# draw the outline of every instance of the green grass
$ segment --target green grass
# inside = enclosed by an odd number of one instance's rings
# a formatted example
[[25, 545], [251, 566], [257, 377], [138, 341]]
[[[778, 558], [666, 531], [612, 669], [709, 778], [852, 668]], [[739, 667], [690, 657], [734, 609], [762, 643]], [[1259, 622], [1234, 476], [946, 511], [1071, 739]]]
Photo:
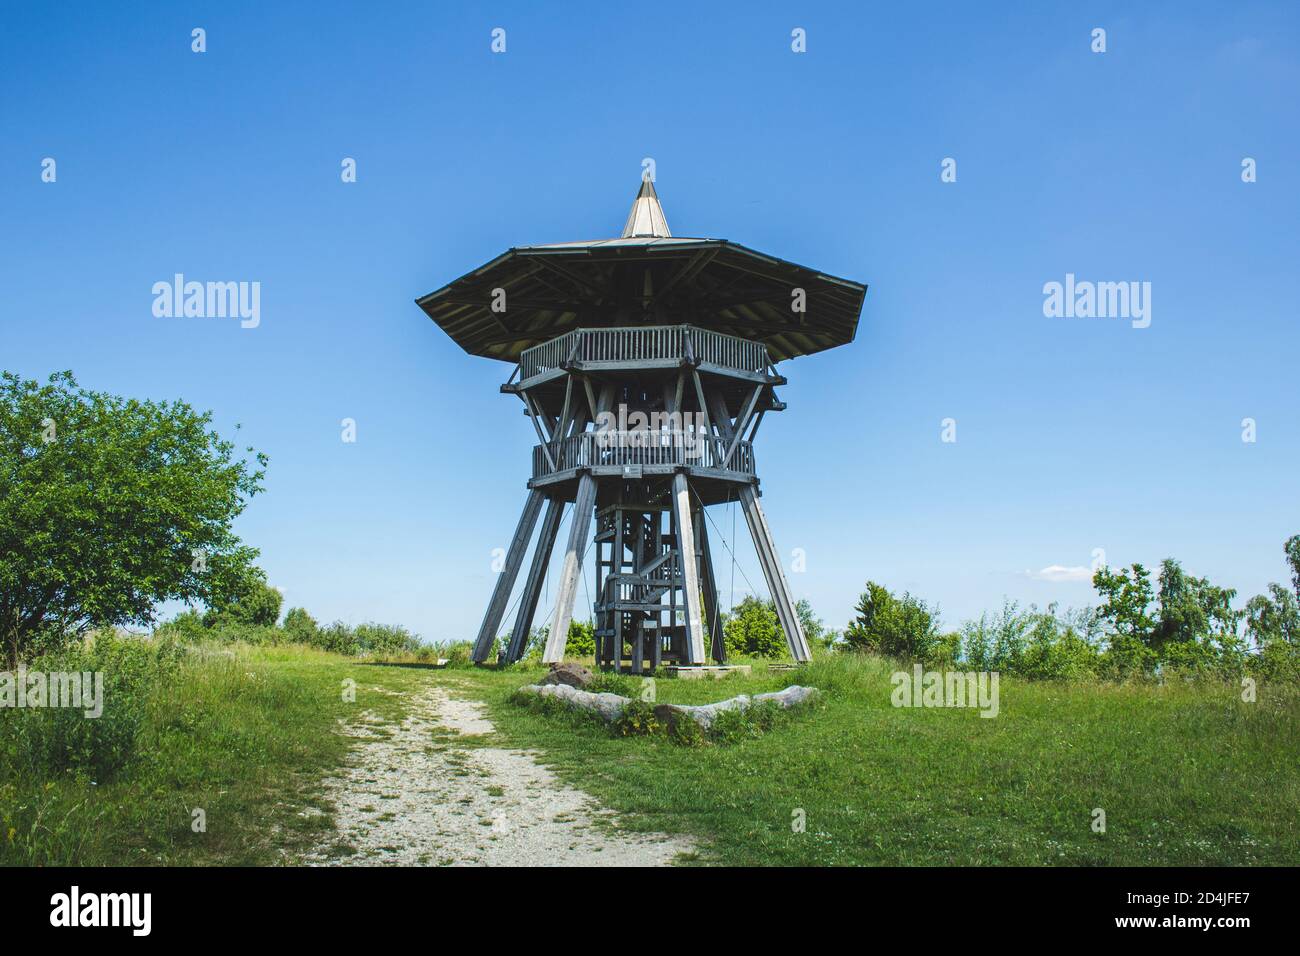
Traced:
[[[759, 737], [689, 748], [659, 737], [619, 738], [581, 714], [542, 714], [509, 701], [516, 688], [540, 677], [540, 669], [445, 670], [375, 665], [296, 647], [265, 647], [187, 658], [176, 680], [151, 701], [138, 756], [112, 779], [97, 782], [69, 772], [48, 780], [16, 779], [0, 753], [0, 862], [11, 864], [270, 864], [289, 861], [304, 847], [323, 843], [345, 858], [357, 849], [333, 833], [321, 779], [344, 761], [351, 741], [334, 731], [369, 710], [387, 721], [402, 716], [404, 694], [434, 682], [487, 703], [499, 734], [458, 746], [517, 746], [533, 749], [564, 778], [620, 812], [631, 828], [689, 833], [701, 842], [697, 862], [754, 865], [890, 864], [1029, 865], [1296, 864], [1300, 859], [1300, 693], [1293, 687], [1261, 685], [1257, 703], [1243, 703], [1235, 685], [1065, 685], [1002, 680], [999, 717], [983, 720], [975, 710], [894, 708], [890, 704], [892, 663], [853, 655], [821, 661], [795, 672], [771, 673], [756, 663], [753, 676], [713, 681], [658, 680], [659, 701], [700, 703], [802, 683], [822, 688], [822, 697]], [[357, 681], [357, 702], [345, 704], [339, 691], [345, 677]], [[191, 831], [191, 810], [206, 811], [207, 833]], [[1106, 833], [1092, 831], [1094, 807], [1106, 811]], [[447, 737], [434, 735], [429, 746], [446, 746]], [[791, 828], [800, 811], [805, 831]]]
[[[689, 832], [705, 840], [704, 861], [740, 865], [1051, 865], [1292, 864], [1300, 860], [1300, 695], [1291, 687], [1261, 687], [1257, 703], [1242, 703], [1239, 688], [1223, 684], [1163, 686], [1068, 685], [1002, 680], [1000, 716], [987, 720], [971, 709], [897, 709], [890, 705], [892, 664], [865, 656], [820, 661], [798, 672], [732, 677], [721, 682], [659, 681], [660, 701], [696, 703], [803, 683], [823, 689], [822, 701], [760, 738], [729, 745], [684, 748], [658, 738], [615, 739], [587, 721], [544, 716], [507, 702], [521, 675], [474, 673], [473, 678], [491, 703], [496, 724], [518, 745], [540, 748], [557, 771], [647, 828]], [[1092, 830], [1095, 808], [1106, 811], [1106, 833]], [[791, 827], [798, 811], [804, 815], [804, 833]]]
[[[402, 716], [402, 692], [419, 684], [421, 670], [365, 666], [338, 656], [293, 646], [208, 652], [188, 655], [173, 682], [157, 689], [150, 702], [137, 757], [106, 781], [72, 771], [37, 780], [6, 765], [0, 745], [0, 863], [11, 865], [247, 865], [279, 863], [333, 829], [328, 807], [320, 800], [321, 777], [343, 761], [350, 742], [335, 731], [339, 721], [357, 720], [366, 709], [389, 719]], [[343, 702], [342, 680], [356, 680], [356, 703]], [[193, 832], [194, 809], [204, 810], [207, 832]], [[24, 720], [31, 712], [0, 711], [0, 722]], [[6, 728], [0, 723], [0, 744]]]

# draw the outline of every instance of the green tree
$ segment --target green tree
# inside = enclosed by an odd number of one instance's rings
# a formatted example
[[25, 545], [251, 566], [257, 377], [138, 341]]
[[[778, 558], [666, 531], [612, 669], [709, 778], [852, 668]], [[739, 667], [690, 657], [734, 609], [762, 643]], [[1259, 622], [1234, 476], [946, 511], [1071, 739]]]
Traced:
[[774, 605], [771, 601], [763, 601], [751, 595], [733, 608], [723, 624], [724, 640], [728, 655], [774, 658], [785, 656], [788, 650], [784, 634], [779, 625]]
[[1107, 656], [1110, 667], [1117, 672], [1144, 671], [1154, 664], [1155, 657], [1151, 650], [1156, 621], [1149, 610], [1153, 597], [1149, 571], [1142, 564], [1134, 563], [1131, 569], [1113, 571], [1107, 567], [1100, 568], [1094, 573], [1093, 586], [1105, 600], [1096, 611], [1097, 617], [1106, 629], [1109, 641]]
[[893, 657], [925, 660], [935, 651], [938, 640], [938, 609], [906, 592], [897, 598], [884, 586], [868, 581], [856, 607], [856, 616], [845, 629], [844, 638], [850, 647]]
[[319, 640], [319, 624], [304, 608], [296, 607], [288, 610], [285, 616], [282, 627], [291, 642], [304, 644], [316, 644]]
[[837, 633], [827, 628], [822, 620], [816, 616], [809, 601], [801, 598], [795, 605], [795, 610], [800, 622], [809, 646], [821, 646], [830, 649], [840, 637]]
[[0, 372], [0, 630], [11, 666], [40, 635], [75, 636], [97, 626], [154, 622], [156, 605], [170, 598], [188, 602], [220, 600], [232, 582], [243, 579], [257, 551], [240, 544], [231, 524], [261, 487], [265, 457], [257, 453], [251, 461], [211, 429], [211, 415], [196, 413], [187, 403], [134, 400], [82, 389], [70, 372], [55, 373], [44, 385]]
[[1269, 657], [1293, 657], [1300, 652], [1300, 535], [1294, 535], [1285, 542], [1284, 550], [1292, 577], [1292, 587], [1289, 591], [1285, 586], [1272, 582], [1268, 587], [1269, 595], [1258, 595], [1250, 599], [1245, 610], [1247, 632], [1261, 650]]
[[250, 566], [241, 580], [212, 597], [210, 611], [203, 617], [206, 626], [218, 626], [229, 623], [267, 627], [274, 627], [279, 617], [283, 599], [280, 592], [266, 583], [264, 573], [258, 568]]
[[1229, 635], [1235, 635], [1242, 614], [1231, 607], [1237, 591], [1214, 586], [1207, 578], [1199, 578], [1186, 574], [1175, 559], [1167, 559], [1162, 562], [1157, 599], [1160, 616], [1153, 632], [1153, 646], [1158, 650], [1170, 642], [1185, 643], [1212, 640], [1222, 641]]
[[594, 624], [591, 620], [585, 621], [571, 620], [566, 641], [565, 655], [571, 657], [595, 657], [595, 647]]

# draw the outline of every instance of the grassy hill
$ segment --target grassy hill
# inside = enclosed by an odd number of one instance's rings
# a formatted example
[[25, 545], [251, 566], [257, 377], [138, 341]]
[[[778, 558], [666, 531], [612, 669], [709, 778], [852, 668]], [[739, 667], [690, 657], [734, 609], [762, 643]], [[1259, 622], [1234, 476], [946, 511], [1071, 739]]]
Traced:
[[[700, 861], [748, 865], [892, 864], [1035, 865], [1296, 864], [1300, 855], [1300, 694], [1290, 686], [1261, 684], [1253, 704], [1232, 684], [1061, 684], [1002, 679], [998, 717], [985, 719], [974, 709], [897, 708], [891, 705], [893, 663], [870, 656], [834, 655], [795, 672], [770, 672], [757, 663], [753, 675], [714, 682], [658, 680], [659, 701], [699, 703], [801, 683], [821, 688], [821, 700], [764, 733], [722, 744], [685, 747], [661, 737], [622, 738], [582, 716], [539, 713], [510, 702], [512, 691], [541, 675], [539, 670], [438, 670], [362, 663], [353, 658], [295, 647], [239, 648], [223, 652], [187, 653], [167, 679], [146, 690], [137, 744], [128, 759], [100, 779], [75, 765], [47, 775], [32, 772], [18, 724], [31, 712], [0, 711], [0, 862], [8, 864], [272, 863], [285, 861], [330, 823], [319, 781], [343, 759], [348, 741], [334, 733], [341, 721], [401, 715], [403, 695], [431, 681], [447, 685], [452, 694], [485, 700], [505, 744], [535, 749], [563, 777], [625, 814], [631, 827], [695, 834], [705, 846]], [[344, 680], [356, 681], [356, 704], [340, 695]], [[193, 809], [204, 808], [206, 832], [193, 830]], [[1105, 833], [1093, 829], [1096, 809], [1105, 811]]]

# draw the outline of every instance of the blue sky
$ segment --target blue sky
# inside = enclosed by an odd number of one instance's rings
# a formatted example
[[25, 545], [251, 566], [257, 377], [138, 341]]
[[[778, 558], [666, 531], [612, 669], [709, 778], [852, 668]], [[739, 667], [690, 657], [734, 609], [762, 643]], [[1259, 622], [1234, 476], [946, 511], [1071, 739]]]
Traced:
[[[951, 626], [1003, 600], [1089, 604], [1089, 584], [1034, 577], [1045, 566], [1086, 567], [1099, 547], [1112, 565], [1173, 557], [1247, 597], [1284, 576], [1281, 542], [1300, 530], [1297, 273], [1300, 256], [1300, 9], [1292, 4], [553, 4], [314, 4], [5, 4], [0, 38], [0, 278], [0, 367], [37, 378], [70, 367], [87, 387], [153, 398], [185, 397], [272, 458], [266, 484], [238, 525], [287, 601], [328, 620], [402, 622], [431, 640], [472, 637], [492, 587], [491, 549], [506, 546], [523, 500], [533, 434], [515, 399], [497, 393], [511, 367], [462, 353], [411, 301], [515, 245], [616, 236], [637, 188], [642, 157], [655, 158], [658, 191], [674, 234], [724, 238], [871, 285], [855, 343], [785, 364], [787, 412], [766, 420], [755, 451], [778, 548], [805, 549], [808, 569], [790, 582], [831, 625], [842, 626], [867, 578], [937, 601]], [[151, 286], [180, 272], [193, 279], [261, 282], [261, 325], [242, 330], [236, 320], [154, 317]], [[1065, 277], [1152, 283], [1152, 323], [1044, 317], [1042, 285]], [[763, 581], [740, 521], [735, 597]], [[358, 182], [340, 182], [342, 158], [357, 159]], [[356, 444], [340, 441], [342, 418], [357, 420]], [[192, 28], [207, 30], [207, 53], [191, 52]], [[490, 52], [492, 28], [506, 29], [507, 52]], [[1242, 158], [1256, 159], [1258, 182], [1241, 182]], [[939, 181], [944, 157], [957, 160], [957, 182]], [[807, 53], [790, 51], [793, 28], [807, 30]], [[942, 419], [957, 420], [957, 442], [940, 441]], [[1107, 30], [1107, 52], [1090, 51], [1093, 28]], [[43, 158], [57, 160], [57, 182], [41, 182]], [[1241, 441], [1244, 417], [1257, 420], [1258, 441]], [[714, 513], [729, 538], [731, 513]], [[718, 570], [729, 597], [730, 563]]]

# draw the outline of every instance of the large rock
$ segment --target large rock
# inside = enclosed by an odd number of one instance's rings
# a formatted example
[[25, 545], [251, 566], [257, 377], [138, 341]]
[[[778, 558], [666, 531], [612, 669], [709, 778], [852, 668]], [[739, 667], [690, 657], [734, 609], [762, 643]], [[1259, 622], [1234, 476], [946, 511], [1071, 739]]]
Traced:
[[541, 686], [552, 685], [565, 685], [579, 689], [587, 687], [595, 677], [590, 670], [581, 665], [574, 663], [560, 663], [553, 666], [549, 673], [539, 682]]

